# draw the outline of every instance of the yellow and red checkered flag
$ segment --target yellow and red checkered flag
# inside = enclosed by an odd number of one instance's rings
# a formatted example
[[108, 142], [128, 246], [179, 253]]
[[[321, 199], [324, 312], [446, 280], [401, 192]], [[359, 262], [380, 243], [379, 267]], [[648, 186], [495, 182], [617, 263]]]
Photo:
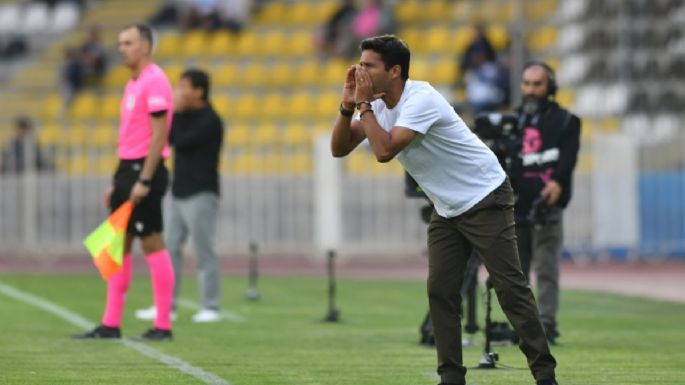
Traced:
[[107, 219], [85, 238], [84, 244], [89, 251], [93, 258], [93, 262], [98, 269], [103, 279], [107, 280], [122, 269], [124, 242], [127, 225], [133, 209], [133, 202], [127, 201], [114, 211]]

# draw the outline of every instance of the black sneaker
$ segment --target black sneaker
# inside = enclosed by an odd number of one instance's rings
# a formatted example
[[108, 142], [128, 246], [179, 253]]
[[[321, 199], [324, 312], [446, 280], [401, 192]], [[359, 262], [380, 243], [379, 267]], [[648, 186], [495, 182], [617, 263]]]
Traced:
[[108, 327], [103, 325], [99, 325], [91, 331], [87, 332], [83, 334], [77, 334], [72, 336], [73, 339], [117, 339], [121, 338], [121, 333], [120, 328], [116, 327]]
[[536, 381], [536, 385], [558, 385], [558, 384], [555, 379], [547, 379], [545, 380], [538, 380]]
[[156, 328], [152, 328], [147, 331], [142, 335], [135, 339], [139, 340], [150, 341], [171, 341], [173, 338], [171, 330], [167, 330]]

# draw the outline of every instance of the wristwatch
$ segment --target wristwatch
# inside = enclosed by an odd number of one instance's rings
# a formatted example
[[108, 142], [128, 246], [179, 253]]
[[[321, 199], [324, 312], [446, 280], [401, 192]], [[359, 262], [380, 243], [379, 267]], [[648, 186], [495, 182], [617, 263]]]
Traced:
[[355, 111], [354, 110], [349, 110], [345, 108], [344, 107], [341, 103], [340, 106], [339, 110], [340, 114], [346, 117], [351, 117], [353, 116]]
[[151, 185], [151, 180], [146, 178], [139, 178], [138, 181], [140, 183], [144, 186], [146, 187], [150, 187]]

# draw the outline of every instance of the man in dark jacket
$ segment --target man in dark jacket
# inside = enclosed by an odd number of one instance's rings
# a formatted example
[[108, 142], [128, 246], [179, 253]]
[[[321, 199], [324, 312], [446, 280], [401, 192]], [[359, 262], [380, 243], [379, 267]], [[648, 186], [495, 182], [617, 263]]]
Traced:
[[[172, 184], [172, 200], [167, 224], [165, 228], [165, 238], [169, 252], [172, 258], [176, 280], [174, 295], [174, 310], [178, 307], [178, 303], [182, 273], [182, 247], [189, 235], [192, 236], [198, 265], [198, 278], [202, 309], [192, 317], [194, 322], [215, 322], [220, 320], [220, 275], [215, 247], [215, 230], [219, 196], [219, 173], [218, 168], [223, 137], [223, 124], [220, 118], [209, 103], [209, 77], [204, 71], [193, 69], [183, 72], [176, 88], [175, 97], [177, 107], [173, 120], [169, 140], [174, 152], [174, 164]], [[135, 315], [143, 320], [154, 317], [155, 307], [147, 309], [138, 310]]]
[[539, 311], [548, 341], [554, 345], [558, 336], [556, 318], [559, 305], [559, 261], [563, 238], [563, 210], [570, 202], [572, 187], [572, 174], [577, 161], [580, 138], [580, 119], [554, 102], [554, 96], [557, 88], [553, 70], [545, 62], [530, 62], [524, 67], [521, 86], [523, 103], [518, 110], [522, 132], [521, 160], [513, 173], [514, 187], [518, 198], [515, 206], [517, 239], [522, 270], [528, 276], [532, 264], [536, 271]]

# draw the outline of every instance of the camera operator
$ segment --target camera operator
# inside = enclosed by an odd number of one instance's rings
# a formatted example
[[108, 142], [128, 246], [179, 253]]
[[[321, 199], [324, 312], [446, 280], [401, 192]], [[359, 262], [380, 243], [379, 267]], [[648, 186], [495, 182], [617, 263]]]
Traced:
[[512, 179], [518, 199], [515, 205], [517, 239], [522, 269], [527, 278], [532, 264], [537, 277], [538, 307], [548, 341], [554, 345], [559, 335], [556, 320], [559, 304], [559, 258], [563, 239], [562, 214], [571, 197], [572, 174], [576, 164], [580, 138], [580, 119], [553, 101], [557, 88], [553, 69], [544, 62], [534, 61], [526, 64], [522, 73], [521, 90], [523, 99], [522, 104], [517, 110], [521, 137], [520, 162], [513, 172]]

